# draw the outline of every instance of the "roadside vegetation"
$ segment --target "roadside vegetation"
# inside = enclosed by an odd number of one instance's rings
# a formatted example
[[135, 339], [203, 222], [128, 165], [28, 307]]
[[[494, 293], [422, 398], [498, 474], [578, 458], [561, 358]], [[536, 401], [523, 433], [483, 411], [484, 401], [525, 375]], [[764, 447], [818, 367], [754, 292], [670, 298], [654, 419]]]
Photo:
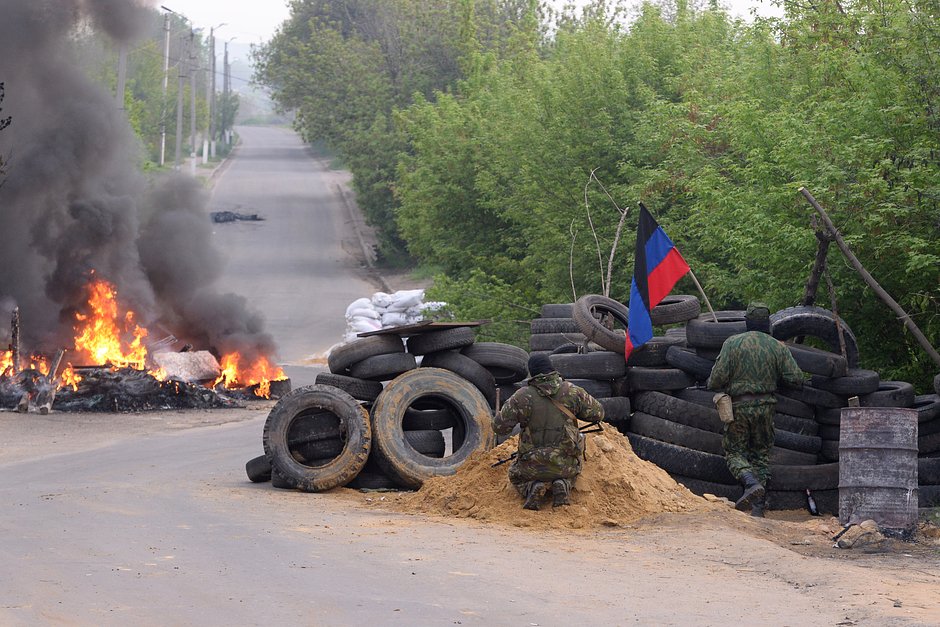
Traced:
[[[631, 282], [636, 202], [644, 201], [679, 247], [717, 308], [735, 308], [760, 298], [779, 310], [800, 300], [817, 246], [809, 207], [796, 190], [807, 186], [826, 209], [867, 268], [913, 317], [935, 345], [940, 343], [940, 37], [935, 1], [784, 2], [785, 18], [741, 23], [716, 6], [693, 6], [682, 0], [622, 8], [609, 1], [557, 12], [535, 0], [293, 0], [291, 17], [269, 44], [256, 51], [257, 80], [269, 87], [280, 108], [296, 112], [295, 126], [306, 140], [326, 142], [352, 171], [361, 206], [381, 234], [381, 256], [386, 263], [417, 263], [441, 269], [432, 298], [448, 301], [458, 316], [496, 319], [487, 331], [497, 339], [523, 342], [528, 333], [525, 323], [544, 302], [570, 302], [576, 294], [602, 293], [622, 211], [628, 211], [614, 259], [609, 295], [625, 302]], [[864, 366], [925, 387], [937, 368], [832, 247], [828, 258], [838, 306], [860, 340]], [[831, 307], [824, 280], [817, 301]], [[694, 293], [692, 284], [680, 283], [679, 291]]]
[[[195, 72], [195, 92], [196, 152], [201, 155], [203, 137], [208, 123], [207, 82], [211, 75], [208, 71], [209, 59], [209, 46], [206, 35], [201, 29], [193, 31], [187, 21], [177, 14], [169, 14], [169, 62], [166, 98], [163, 93], [165, 40], [164, 13], [153, 8], [146, 32], [128, 49], [124, 107], [129, 122], [140, 142], [142, 168], [149, 169], [159, 167], [162, 125], [166, 123], [165, 163], [173, 166], [177, 123], [177, 103], [182, 73], [182, 115], [183, 156], [188, 157], [192, 150], [190, 144], [192, 83], [189, 72]], [[113, 92], [116, 88], [119, 49], [112, 41], [89, 28], [75, 33], [73, 44], [77, 58], [94, 78]], [[216, 124], [217, 156], [224, 156], [229, 148], [221, 139], [223, 129], [233, 128], [240, 101], [236, 93], [223, 91], [223, 65], [220, 57], [216, 69]]]

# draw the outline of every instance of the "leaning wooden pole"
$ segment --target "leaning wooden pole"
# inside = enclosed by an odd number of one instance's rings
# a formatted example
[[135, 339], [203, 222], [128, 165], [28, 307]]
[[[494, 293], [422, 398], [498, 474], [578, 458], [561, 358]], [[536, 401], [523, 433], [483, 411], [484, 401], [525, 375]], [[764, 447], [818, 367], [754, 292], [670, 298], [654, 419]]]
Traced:
[[873, 290], [895, 313], [903, 322], [906, 328], [910, 331], [927, 354], [940, 366], [940, 354], [930, 343], [910, 317], [890, 295], [880, 286], [851, 251], [826, 213], [809, 191], [801, 186], [800, 191], [817, 212], [832, 235], [837, 245], [863, 279]]
[[693, 281], [703, 298], [709, 311], [711, 312], [714, 322], [718, 322], [717, 316], [714, 311], [710, 302], [702, 287], [697, 278], [694, 274], [690, 268], [689, 274]]
[[20, 342], [19, 319], [19, 307], [14, 307], [12, 312], [11, 321], [11, 342], [10, 347], [12, 362], [12, 374], [14, 375], [18, 373], [20, 369]]

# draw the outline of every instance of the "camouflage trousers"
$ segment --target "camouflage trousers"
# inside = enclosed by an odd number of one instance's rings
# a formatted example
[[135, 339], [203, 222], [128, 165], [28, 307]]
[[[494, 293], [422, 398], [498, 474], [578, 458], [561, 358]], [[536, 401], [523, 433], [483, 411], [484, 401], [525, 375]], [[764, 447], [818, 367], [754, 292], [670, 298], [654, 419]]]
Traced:
[[539, 481], [550, 482], [556, 479], [572, 479], [578, 476], [581, 470], [581, 458], [567, 453], [556, 447], [545, 447], [528, 451], [517, 458], [509, 468], [509, 480], [516, 486], [533, 481]]
[[776, 403], [761, 402], [736, 404], [734, 408], [734, 421], [726, 425], [722, 443], [727, 465], [732, 475], [739, 480], [744, 473], [750, 472], [765, 486], [770, 477], [770, 453], [774, 443], [774, 433], [773, 420]]

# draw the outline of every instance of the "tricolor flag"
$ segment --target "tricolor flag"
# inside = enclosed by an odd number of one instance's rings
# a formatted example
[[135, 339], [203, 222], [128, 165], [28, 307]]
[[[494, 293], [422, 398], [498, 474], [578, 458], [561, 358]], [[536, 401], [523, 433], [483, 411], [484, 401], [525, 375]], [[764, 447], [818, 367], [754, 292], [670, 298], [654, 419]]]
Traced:
[[677, 281], [688, 272], [690, 268], [673, 243], [641, 202], [637, 236], [634, 274], [632, 282], [629, 305], [628, 330], [625, 346], [625, 358], [629, 358], [631, 351], [652, 339], [653, 333], [650, 312], [672, 289]]

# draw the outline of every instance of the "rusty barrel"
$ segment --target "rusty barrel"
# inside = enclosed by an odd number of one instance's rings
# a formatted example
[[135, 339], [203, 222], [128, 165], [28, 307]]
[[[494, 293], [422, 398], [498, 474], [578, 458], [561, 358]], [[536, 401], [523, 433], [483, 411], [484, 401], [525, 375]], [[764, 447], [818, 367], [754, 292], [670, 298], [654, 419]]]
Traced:
[[855, 407], [842, 409], [839, 450], [839, 517], [842, 524], [853, 524], [872, 519], [884, 530], [894, 531], [904, 535], [910, 534], [916, 525], [918, 513], [917, 439], [918, 423], [916, 410], [900, 408]]

